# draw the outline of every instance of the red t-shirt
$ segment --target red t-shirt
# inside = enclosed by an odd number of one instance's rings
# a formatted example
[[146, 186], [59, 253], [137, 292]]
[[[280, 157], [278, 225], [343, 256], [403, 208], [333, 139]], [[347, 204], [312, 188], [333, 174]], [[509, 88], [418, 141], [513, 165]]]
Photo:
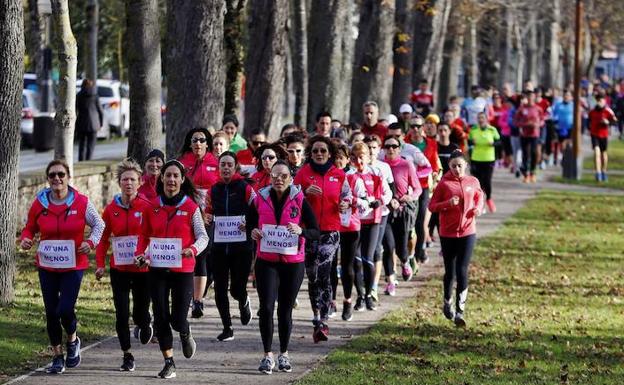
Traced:
[[381, 123], [377, 123], [375, 126], [371, 127], [365, 124], [362, 125], [362, 133], [364, 133], [364, 135], [376, 135], [380, 137], [383, 143], [384, 140], [387, 133], [387, 127]]
[[609, 122], [615, 122], [615, 114], [609, 107], [605, 107], [601, 109], [599, 109], [596, 107], [589, 112], [589, 118], [590, 132], [592, 136], [599, 138], [609, 138], [609, 124], [604, 124], [603, 120], [609, 120]]

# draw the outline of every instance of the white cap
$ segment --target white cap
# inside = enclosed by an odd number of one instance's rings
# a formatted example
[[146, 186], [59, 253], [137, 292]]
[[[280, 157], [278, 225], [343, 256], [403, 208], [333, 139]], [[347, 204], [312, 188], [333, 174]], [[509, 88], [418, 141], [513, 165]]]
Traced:
[[388, 125], [395, 123], [399, 122], [398, 121], [397, 117], [393, 114], [389, 114], [386, 119], [388, 123]]
[[399, 111], [401, 114], [404, 113], [412, 113], [413, 111], [412, 107], [409, 104], [405, 103], [400, 106]]

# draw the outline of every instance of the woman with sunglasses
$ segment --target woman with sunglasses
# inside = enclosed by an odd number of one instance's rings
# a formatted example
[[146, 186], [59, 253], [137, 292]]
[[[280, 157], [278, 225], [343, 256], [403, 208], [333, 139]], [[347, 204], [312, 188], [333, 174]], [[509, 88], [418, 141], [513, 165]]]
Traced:
[[256, 150], [255, 154], [257, 161], [257, 171], [250, 177], [254, 182], [253, 186], [256, 191], [270, 184], [271, 180], [270, 175], [270, 170], [277, 160], [285, 160], [289, 157], [287, 153], [281, 146], [276, 143], [268, 144], [263, 145]]
[[141, 185], [138, 190], [138, 193], [142, 194], [146, 199], [151, 200], [157, 198], [156, 188], [157, 180], [160, 175], [161, 169], [164, 163], [165, 155], [160, 149], [152, 149], [147, 156], [144, 165], [144, 173], [141, 179]]
[[157, 374], [161, 378], [169, 378], [176, 377], [176, 369], [173, 357], [173, 340], [172, 329], [179, 332], [183, 354], [188, 359], [194, 355], [196, 347], [187, 318], [188, 308], [193, 296], [193, 273], [195, 269], [196, 257], [207, 247], [208, 239], [202, 213], [197, 203], [199, 195], [190, 179], [186, 175], [184, 164], [176, 160], [169, 160], [163, 167], [162, 174], [158, 181], [157, 188], [159, 196], [151, 208], [143, 212], [144, 219], [135, 254], [135, 263], [139, 268], [149, 265], [149, 279], [151, 296], [153, 304], [156, 334], [164, 360], [164, 368]]
[[[77, 320], [75, 312], [75, 305], [79, 293], [84, 271], [89, 266], [88, 255], [99, 242], [105, 226], [95, 207], [88, 198], [69, 185], [70, 177], [69, 165], [62, 160], [53, 160], [46, 166], [46, 171], [49, 187], [38, 192], [28, 214], [27, 222], [22, 232], [20, 245], [23, 250], [29, 250], [33, 247], [35, 235], [39, 234], [39, 244], [35, 259], [46, 313], [47, 331], [54, 356], [52, 362], [46, 369], [47, 374], [62, 374], [66, 368], [74, 368], [80, 364], [80, 340], [77, 336]], [[62, 341], [63, 328], [67, 335], [66, 343], [67, 355], [63, 356]], [[91, 230], [89, 238], [85, 240], [85, 226], [89, 226]]]
[[[198, 192], [199, 196], [198, 204], [201, 210], [204, 210], [206, 206], [206, 197], [210, 188], [218, 180], [217, 161], [216, 157], [212, 154], [213, 146], [213, 140], [212, 136], [208, 130], [204, 128], [193, 128], [186, 134], [179, 161], [185, 166], [185, 174], [192, 182]], [[204, 305], [202, 301], [210, 276], [208, 268], [209, 249], [205, 249], [197, 258], [194, 274], [194, 287], [192, 315], [193, 318], [201, 318], [204, 313], [203, 311]]]
[[317, 135], [311, 138], [306, 149], [306, 156], [309, 160], [295, 176], [293, 183], [300, 185], [318, 220], [321, 233], [319, 240], [306, 243], [306, 271], [308, 278], [309, 295], [314, 316], [313, 322], [314, 326], [313, 338], [315, 342], [324, 341], [328, 339], [329, 329], [326, 323], [328, 319], [332, 296], [331, 279], [331, 263], [340, 241], [339, 231], [341, 226], [340, 214], [345, 212], [351, 207], [352, 195], [345, 173], [334, 165], [335, 149], [331, 139]]
[[284, 137], [284, 142], [286, 146], [286, 150], [288, 154], [288, 161], [292, 176], [296, 174], [303, 166], [306, 160], [305, 155], [305, 139], [302, 135], [296, 134], [292, 134]]
[[211, 230], [211, 267], [214, 277], [215, 300], [223, 326], [223, 332], [217, 336], [218, 341], [231, 341], [234, 337], [229, 306], [228, 285], [233, 298], [237, 300], [242, 324], [247, 325], [252, 318], [250, 303], [246, 288], [251, 267], [252, 259], [252, 247], [250, 235], [245, 225], [250, 205], [256, 194], [247, 180], [237, 173], [238, 165], [234, 152], [226, 151], [219, 158], [219, 168], [220, 180], [211, 188], [208, 198], [207, 213], [212, 223]]
[[138, 328], [138, 334], [141, 344], [147, 344], [153, 336], [153, 330], [149, 311], [150, 299], [148, 276], [148, 271], [146, 267], [137, 267], [134, 263], [134, 256], [143, 218], [143, 212], [152, 207], [149, 201], [137, 191], [142, 172], [140, 166], [131, 159], [126, 159], [119, 164], [116, 171], [117, 181], [121, 189], [121, 193], [116, 195], [111, 203], [106, 206], [103, 213], [103, 219], [106, 225], [102, 238], [96, 249], [96, 267], [95, 276], [98, 281], [105, 275], [106, 256], [110, 246], [112, 246], [112, 255], [109, 262], [110, 266], [110, 278], [116, 315], [116, 331], [123, 354], [123, 359], [119, 371], [134, 371], [135, 367], [134, 357], [130, 351], [131, 345], [129, 328], [128, 323], [130, 315], [130, 293], [132, 292], [133, 309], [132, 314], [134, 323]]
[[[259, 298], [259, 323], [264, 352], [259, 369], [262, 373], [271, 374], [275, 364], [272, 349], [273, 332], [274, 326], [273, 316], [276, 299], [278, 303], [278, 323], [280, 346], [280, 353], [277, 361], [279, 371], [291, 372], [292, 370], [288, 349], [292, 327], [292, 311], [304, 276], [305, 242], [319, 239], [320, 232], [315, 215], [310, 205], [306, 200], [300, 186], [292, 184], [292, 177], [287, 163], [278, 159], [271, 169], [271, 185], [259, 190], [250, 208], [248, 226], [252, 229], [251, 236], [256, 242], [256, 251], [257, 257], [255, 265], [256, 287]], [[275, 236], [270, 233], [273, 226], [280, 226], [282, 231], [287, 231], [296, 238], [289, 251], [285, 248], [275, 250], [267, 249], [268, 243], [263, 246], [262, 239]]]
[[402, 263], [402, 276], [405, 281], [411, 279], [413, 272], [408, 260], [408, 240], [409, 234], [414, 225], [419, 197], [422, 191], [413, 162], [406, 160], [400, 156], [400, 141], [396, 138], [389, 136], [384, 141], [385, 161], [391, 168], [393, 175], [395, 188], [389, 205], [392, 212], [384, 236], [384, 267], [390, 290], [394, 288], [394, 270], [393, 249]]

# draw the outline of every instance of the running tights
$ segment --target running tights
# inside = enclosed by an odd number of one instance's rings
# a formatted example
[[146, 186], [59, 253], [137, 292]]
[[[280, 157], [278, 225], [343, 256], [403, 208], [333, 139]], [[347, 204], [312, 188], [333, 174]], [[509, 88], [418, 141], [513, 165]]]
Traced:
[[453, 280], [456, 279], [457, 283], [456, 290], [456, 311], [463, 313], [467, 297], [468, 279], [468, 267], [476, 241], [476, 235], [473, 234], [468, 236], [459, 238], [440, 237], [442, 251], [445, 271], [443, 280], [444, 288], [444, 299], [447, 303], [451, 302]]

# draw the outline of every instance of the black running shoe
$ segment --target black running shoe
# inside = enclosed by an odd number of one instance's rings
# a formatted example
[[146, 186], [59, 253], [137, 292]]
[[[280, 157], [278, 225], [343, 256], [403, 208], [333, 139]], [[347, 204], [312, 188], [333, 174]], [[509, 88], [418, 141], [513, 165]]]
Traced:
[[194, 300], [193, 302], [191, 314], [192, 318], [199, 318], [203, 317], [204, 313], [203, 312], [203, 307], [204, 309], [203, 302], [200, 300]]
[[141, 343], [145, 345], [146, 344], [150, 342], [153, 336], [153, 328], [150, 324], [146, 327], [142, 328], [139, 329], [139, 339]]
[[81, 345], [80, 338], [76, 337], [74, 341], [66, 344], [67, 350], [65, 366], [68, 368], [73, 368], [79, 366], [81, 359]]
[[376, 310], [376, 307], [373, 300], [372, 296], [368, 295], [365, 299], [365, 305], [367, 310], [372, 311]]
[[456, 326], [461, 328], [466, 327], [466, 323], [463, 317], [463, 313], [459, 312], [456, 312], [454, 318], [454, 322]]
[[218, 341], [223, 342], [230, 341], [234, 339], [233, 330], [230, 328], [225, 328], [222, 333], [217, 336]]
[[120, 371], [129, 371], [131, 372], [135, 370], [135, 364], [133, 355], [130, 353], [124, 353], [122, 365], [120, 367]]
[[343, 302], [343, 304], [342, 319], [345, 321], [351, 321], [353, 317], [352, 308], [352, 303], [350, 302]]
[[47, 374], [60, 374], [64, 372], [65, 370], [65, 360], [63, 354], [61, 354], [53, 357], [53, 359], [50, 365], [45, 370]]
[[176, 377], [176, 369], [174, 361], [172, 357], [171, 358], [167, 358], [165, 359], [165, 363], [163, 369], [159, 372], [157, 377], [165, 379], [174, 378]]
[[448, 302], [444, 301], [443, 308], [442, 308], [444, 316], [449, 320], [453, 320], [455, 315], [452, 309], [452, 306], [450, 302]]
[[252, 319], [252, 311], [251, 309], [249, 297], [247, 297], [247, 299], [243, 305], [242, 306], [239, 302], [240, 317], [242, 325], [248, 325]]
[[189, 332], [188, 334], [182, 333], [180, 333], [180, 337], [182, 348], [183, 354], [185, 358], [189, 359], [193, 357], [195, 353], [196, 349], [196, 343], [191, 333], [190, 326], [189, 328]]
[[364, 298], [360, 297], [358, 297], [356, 301], [356, 303], [353, 309], [356, 311], [363, 311], [365, 307]]

